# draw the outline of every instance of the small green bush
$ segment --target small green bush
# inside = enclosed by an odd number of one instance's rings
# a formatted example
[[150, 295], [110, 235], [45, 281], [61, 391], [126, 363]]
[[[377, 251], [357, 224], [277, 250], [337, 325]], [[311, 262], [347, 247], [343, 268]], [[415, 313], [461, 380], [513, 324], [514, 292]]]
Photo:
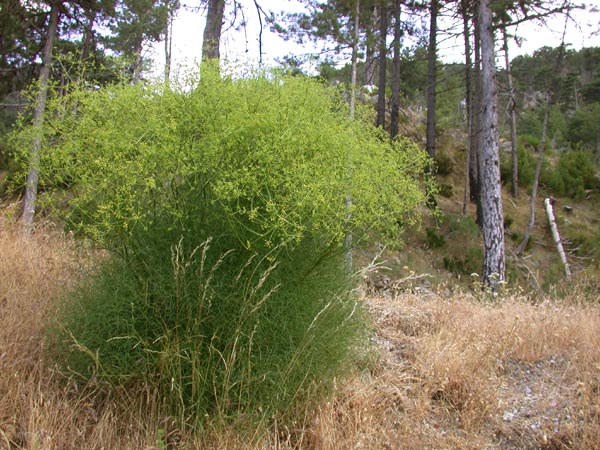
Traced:
[[[567, 131], [567, 137], [571, 144], [576, 146], [580, 146], [591, 151], [597, 150], [598, 141], [600, 138], [600, 126], [598, 118], [600, 115], [600, 103], [597, 102], [586, 105], [575, 112], [569, 123]], [[594, 84], [597, 90], [600, 85], [600, 79], [596, 79]]]
[[453, 189], [453, 185], [443, 183], [439, 185], [439, 194], [444, 197], [447, 198], [452, 198], [454, 194]]
[[460, 255], [443, 256], [443, 263], [446, 270], [457, 273], [467, 275], [480, 272], [483, 265], [483, 251], [481, 247], [471, 246], [467, 248], [466, 252]]
[[447, 216], [451, 236], [454, 240], [455, 238], [474, 239], [478, 237], [479, 231], [479, 227], [475, 221], [472, 217], [456, 216]]
[[451, 157], [447, 154], [438, 152], [435, 156], [435, 171], [437, 175], [443, 176], [447, 176], [453, 173], [454, 167], [454, 163]]
[[540, 182], [548, 188], [555, 196], [565, 196], [576, 200], [580, 200], [584, 198], [586, 189], [598, 189], [600, 186], [600, 181], [596, 175], [597, 169], [589, 153], [581, 150], [571, 150], [561, 154], [556, 167], [549, 168], [542, 174]]
[[[540, 184], [546, 187], [554, 196], [558, 196], [562, 197], [566, 195], [567, 190], [562, 174], [558, 168], [550, 167], [540, 175]], [[572, 186], [570, 190], [578, 190], [580, 187], [578, 182], [576, 185]]]
[[[519, 136], [517, 153], [518, 173], [518, 181], [519, 185], [528, 188], [532, 186], [537, 160], [537, 154], [535, 153], [539, 147], [539, 139], [531, 136], [523, 135], [525, 136]], [[512, 166], [511, 155], [504, 153], [501, 159], [501, 179], [503, 184], [509, 184], [512, 179]]]
[[479, 241], [479, 228], [472, 217], [454, 216], [447, 216], [449, 231], [446, 241], [447, 243], [447, 249], [446, 254], [443, 258], [443, 263], [446, 270], [457, 273], [463, 274], [480, 273], [483, 261], [483, 253]]
[[425, 229], [426, 233], [426, 244], [427, 248], [431, 249], [435, 249], [443, 247], [445, 245], [446, 241], [443, 235], [439, 231], [438, 229], [430, 228], [429, 227]]
[[[561, 153], [558, 162], [552, 166], [545, 157], [542, 166], [539, 183], [551, 191], [552, 195], [569, 197], [578, 200], [584, 198], [586, 189], [599, 189], [600, 182], [596, 174], [597, 169], [589, 152], [575, 149]], [[521, 186], [528, 188], [532, 186], [537, 160], [537, 156], [533, 151], [539, 148], [539, 139], [531, 136], [520, 136], [518, 152], [518, 179]], [[509, 183], [512, 178], [512, 167], [510, 155], [503, 155], [501, 162], [501, 179], [504, 184]]]

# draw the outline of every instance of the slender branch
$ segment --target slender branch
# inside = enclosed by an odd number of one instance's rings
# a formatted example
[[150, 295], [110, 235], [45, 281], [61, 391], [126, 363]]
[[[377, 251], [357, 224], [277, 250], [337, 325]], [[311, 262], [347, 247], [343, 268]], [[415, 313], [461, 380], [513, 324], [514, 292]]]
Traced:
[[258, 16], [260, 26], [259, 37], [259, 62], [261, 65], [263, 61], [262, 59], [263, 53], [262, 49], [263, 43], [263, 24], [262, 17], [263, 13], [266, 17], [266, 14], [262, 8], [258, 3], [257, 0], [254, 0], [254, 4], [256, 8]]
[[560, 6], [552, 9], [546, 10], [537, 14], [527, 15], [527, 14], [520, 18], [511, 22], [504, 22], [500, 24], [494, 26], [494, 29], [500, 29], [504, 27], [509, 27], [516, 26], [529, 21], [543, 19], [558, 13], [566, 13], [567, 17], [570, 17], [570, 11], [575, 8], [581, 8], [581, 6], [572, 5], [570, 1], [566, 1]]

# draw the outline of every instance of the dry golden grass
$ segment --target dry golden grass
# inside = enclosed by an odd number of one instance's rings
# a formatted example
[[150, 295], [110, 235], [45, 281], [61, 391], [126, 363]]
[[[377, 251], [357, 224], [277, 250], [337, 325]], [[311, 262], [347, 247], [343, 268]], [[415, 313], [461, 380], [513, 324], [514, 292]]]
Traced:
[[76, 448], [141, 448], [137, 429], [125, 434], [130, 444], [112, 446], [117, 430], [124, 432], [121, 416], [123, 406], [100, 400], [99, 392], [74, 385], [54, 371], [49, 362], [45, 361], [45, 327], [59, 301], [61, 292], [76, 280], [81, 268], [77, 263], [79, 259], [74, 246], [50, 226], [38, 227], [31, 236], [25, 236], [6, 218], [0, 216], [0, 449], [17, 448], [31, 449]]
[[293, 433], [287, 432], [266, 434], [253, 430], [242, 435], [229, 429], [215, 425], [200, 435], [185, 434], [179, 431], [172, 418], [161, 416], [158, 399], [150, 392], [116, 392], [92, 384], [83, 386], [59, 373], [46, 356], [45, 327], [58, 306], [65, 287], [71, 286], [88, 267], [82, 267], [79, 262], [89, 260], [73, 242], [49, 225], [37, 227], [31, 236], [22, 235], [17, 225], [0, 213], [0, 450], [11, 449], [90, 449], [156, 450], [180, 448], [207, 449], [232, 449], [285, 448], [284, 442]]
[[454, 295], [448, 299], [435, 295], [401, 294], [392, 298], [377, 297], [366, 300], [377, 325], [373, 339], [378, 349], [378, 361], [345, 380], [339, 380], [333, 396], [305, 411], [303, 420], [293, 426], [278, 427], [276, 423], [241, 434], [235, 427], [215, 427], [195, 436], [178, 430], [172, 420], [159, 414], [158, 401], [147, 392], [114, 393], [97, 386], [80, 386], [57, 373], [45, 357], [44, 326], [60, 299], [61, 290], [78, 280], [80, 254], [67, 238], [48, 227], [39, 227], [31, 237], [22, 236], [16, 227], [0, 216], [0, 449], [129, 449], [133, 450], [188, 449], [308, 449], [312, 450], [355, 449], [596, 449], [600, 447], [600, 305], [578, 303], [575, 296], [565, 300], [533, 304], [522, 298], [508, 297], [494, 303], [482, 302], [469, 295]]

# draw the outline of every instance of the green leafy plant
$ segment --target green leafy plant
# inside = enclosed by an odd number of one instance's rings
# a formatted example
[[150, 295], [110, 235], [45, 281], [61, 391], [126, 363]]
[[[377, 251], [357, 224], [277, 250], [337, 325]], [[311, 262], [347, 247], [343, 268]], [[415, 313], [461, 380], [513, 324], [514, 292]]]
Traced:
[[[523, 135], [518, 138], [519, 145], [517, 150], [518, 172], [518, 181], [519, 185], [528, 188], [532, 185], [535, 171], [536, 161], [536, 153], [539, 146], [539, 139], [533, 136], [527, 135]], [[512, 178], [512, 165], [510, 155], [505, 153], [501, 158], [501, 177], [503, 184], [509, 183]]]
[[[570, 142], [575, 145], [580, 145], [592, 151], [597, 149], [600, 138], [600, 126], [598, 123], [598, 117], [600, 114], [600, 102], [594, 102], [576, 111], [573, 116], [569, 121], [567, 132], [567, 137]], [[598, 91], [600, 84], [600, 78], [594, 84]]]
[[435, 162], [435, 166], [436, 174], [442, 176], [447, 176], [453, 173], [454, 167], [454, 163], [450, 155], [443, 153], [437, 153], [434, 160]]
[[444, 197], [447, 198], [452, 198], [454, 194], [453, 184], [441, 183], [439, 186], [439, 194]]
[[[161, 85], [115, 85], [96, 91], [82, 88], [52, 102], [40, 171], [50, 206], [55, 191], [68, 188], [69, 207], [63, 216], [69, 227], [108, 251], [95, 273], [73, 291], [58, 319], [62, 326], [54, 345], [63, 364], [87, 379], [93, 377], [117, 386], [153, 387], [169, 412], [184, 421], [201, 422], [207, 417], [262, 419], [290, 411], [300, 399], [308, 400], [315, 389], [321, 389], [350, 365], [356, 347], [365, 343], [363, 313], [352, 292], [353, 279], [343, 257], [345, 236], [352, 232], [356, 246], [371, 232], [397, 239], [399, 222], [409, 226], [418, 220], [417, 206], [424, 203], [424, 152], [405, 139], [390, 143], [368, 122], [349, 119], [342, 97], [315, 80], [262, 73], [234, 81], [203, 65], [201, 80], [194, 77], [181, 90], [170, 90]], [[13, 141], [25, 149], [30, 132], [23, 126]]]
[[426, 233], [426, 243], [427, 247], [431, 249], [435, 249], [443, 247], [446, 243], [445, 239], [438, 229], [428, 227], [425, 229]]
[[448, 244], [446, 247], [446, 253], [443, 257], [444, 268], [452, 272], [468, 275], [472, 273], [480, 273], [483, 261], [483, 252], [478, 242], [479, 227], [472, 218], [459, 216], [448, 216], [447, 218], [449, 231], [446, 240]]
[[600, 185], [600, 181], [596, 175], [597, 168], [593, 162], [591, 154], [585, 151], [579, 150], [571, 150], [561, 154], [556, 166], [548, 169], [541, 178], [541, 183], [545, 185], [555, 196], [566, 196], [578, 200], [584, 199], [586, 189], [598, 189]]

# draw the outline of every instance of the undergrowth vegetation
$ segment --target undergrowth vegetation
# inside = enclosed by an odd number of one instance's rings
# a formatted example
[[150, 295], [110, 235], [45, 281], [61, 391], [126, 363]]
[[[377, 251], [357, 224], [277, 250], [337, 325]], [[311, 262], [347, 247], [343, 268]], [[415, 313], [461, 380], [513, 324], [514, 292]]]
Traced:
[[[541, 170], [539, 183], [555, 196], [560, 197], [566, 197], [576, 200], [584, 199], [587, 191], [599, 189], [600, 182], [596, 174], [597, 170], [592, 153], [581, 149], [570, 149], [553, 156], [553, 164], [548, 157], [544, 157]], [[518, 180], [520, 185], [528, 189], [532, 187], [538, 155], [531, 152], [539, 147], [538, 139], [529, 136], [522, 136], [522, 142], [518, 149]], [[509, 154], [504, 154], [502, 158], [501, 175], [504, 184], [509, 184], [512, 177], [512, 168]]]
[[66, 449], [215, 449], [267, 450], [363, 448], [447, 449], [520, 448], [596, 450], [600, 435], [600, 384], [599, 365], [600, 313], [598, 303], [583, 301], [576, 287], [562, 299], [547, 298], [538, 300], [506, 294], [500, 302], [484, 302], [468, 293], [456, 293], [448, 297], [402, 293], [392, 296], [377, 296], [362, 300], [375, 322], [368, 336], [379, 346], [367, 365], [364, 360], [332, 383], [329, 396], [314, 397], [294, 411], [295, 419], [285, 422], [275, 416], [258, 427], [220, 421], [214, 416], [205, 422], [202, 434], [185, 428], [160, 405], [166, 398], [151, 385], [133, 386], [132, 380], [125, 389], [113, 389], [96, 377], [86, 382], [56, 370], [53, 360], [48, 357], [48, 323], [60, 308], [63, 289], [77, 285], [86, 274], [96, 269], [97, 252], [83, 254], [73, 240], [48, 227], [38, 227], [32, 236], [25, 237], [0, 217], [0, 247], [4, 256], [0, 261], [0, 448], [17, 449], [61, 448]]
[[[43, 204], [80, 237], [107, 251], [87, 277], [69, 291], [50, 334], [50, 350], [62, 371], [81, 380], [92, 380], [131, 392], [147, 392], [154, 405], [184, 428], [200, 429], [215, 420], [248, 424], [286, 423], [317, 393], [322, 394], [337, 376], [344, 375], [365, 346], [366, 320], [354, 289], [355, 281], [344, 259], [344, 240], [351, 233], [356, 245], [372, 230], [396, 241], [401, 231], [398, 224], [414, 225], [425, 194], [422, 174], [426, 159], [422, 150], [404, 139], [391, 143], [364, 121], [349, 119], [343, 99], [314, 80], [263, 74], [236, 81], [204, 66], [200, 79], [189, 80], [185, 89], [169, 90], [163, 85], [116, 85], [97, 91], [81, 87], [51, 101], [45, 132], [46, 149], [40, 167]], [[15, 147], [26, 148], [32, 131], [25, 125], [14, 136]], [[59, 208], [55, 202], [67, 192], [68, 205]]]

